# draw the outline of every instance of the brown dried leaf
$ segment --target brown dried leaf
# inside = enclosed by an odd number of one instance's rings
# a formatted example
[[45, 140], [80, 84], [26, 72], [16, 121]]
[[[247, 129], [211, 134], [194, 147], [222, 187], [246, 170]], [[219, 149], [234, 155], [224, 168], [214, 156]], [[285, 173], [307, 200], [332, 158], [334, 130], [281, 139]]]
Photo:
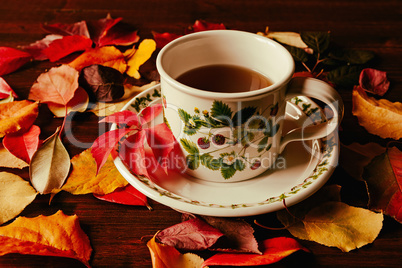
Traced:
[[21, 169], [29, 166], [29, 164], [22, 160], [18, 158], [12, 154], [5, 148], [4, 148], [2, 144], [0, 142], [0, 167], [12, 168], [16, 168]]

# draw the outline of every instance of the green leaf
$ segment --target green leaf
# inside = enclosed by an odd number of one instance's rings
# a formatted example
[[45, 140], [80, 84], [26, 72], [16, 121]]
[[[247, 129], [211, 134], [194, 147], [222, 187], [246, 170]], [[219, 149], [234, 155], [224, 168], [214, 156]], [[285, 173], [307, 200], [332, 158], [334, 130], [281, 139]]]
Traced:
[[308, 53], [304, 50], [303, 49], [291, 46], [285, 46], [285, 47], [290, 53], [295, 61], [303, 62], [307, 62], [308, 61], [309, 57]]
[[200, 164], [200, 159], [198, 153], [197, 155], [193, 155], [189, 154], [191, 155], [187, 155], [186, 160], [187, 165], [190, 169], [194, 170], [198, 168]]
[[187, 112], [182, 109], [179, 108], [178, 111], [178, 113], [180, 117], [183, 122], [187, 123], [191, 117], [191, 115], [187, 113]]
[[336, 49], [331, 49], [331, 51], [328, 56], [332, 59], [333, 59], [349, 63], [350, 64], [365, 64], [371, 60], [375, 58], [375, 53], [371, 51], [364, 50], [342, 49], [338, 48]]
[[201, 155], [200, 159], [202, 164], [209, 169], [214, 170], [219, 170], [219, 169], [221, 166], [221, 162], [219, 159], [215, 159], [208, 153]]
[[263, 151], [266, 146], [268, 142], [268, 136], [265, 136], [258, 144], [258, 150], [256, 151], [260, 152]]
[[248, 107], [244, 108], [235, 113], [235, 114], [232, 119], [233, 124], [234, 128], [235, 126], [239, 126], [243, 124], [249, 120], [254, 114], [256, 110], [256, 107]]
[[306, 43], [308, 47], [313, 49], [315, 53], [323, 53], [329, 47], [330, 41], [330, 36], [329, 32], [301, 32], [301, 36], [302, 40]]
[[232, 177], [236, 172], [236, 168], [235, 170], [234, 165], [229, 165], [222, 163], [221, 172], [222, 175], [224, 179], [228, 179]]
[[244, 170], [246, 165], [245, 164], [241, 159], [236, 159], [236, 160], [233, 166], [234, 166], [234, 167], [237, 171], [241, 171]]
[[220, 121], [225, 125], [229, 125], [231, 123], [229, 122], [232, 117], [232, 113], [233, 113], [230, 107], [226, 104], [221, 101], [216, 101], [216, 99], [213, 103], [211, 110], [211, 116]]
[[183, 138], [179, 140], [184, 149], [190, 154], [199, 154], [199, 150], [195, 143], [190, 140]]
[[362, 67], [358, 66], [354, 66], [346, 65], [331, 71], [328, 73], [327, 78], [329, 81], [339, 86], [348, 87], [353, 87], [353, 86], [358, 84], [359, 82], [359, 78]]

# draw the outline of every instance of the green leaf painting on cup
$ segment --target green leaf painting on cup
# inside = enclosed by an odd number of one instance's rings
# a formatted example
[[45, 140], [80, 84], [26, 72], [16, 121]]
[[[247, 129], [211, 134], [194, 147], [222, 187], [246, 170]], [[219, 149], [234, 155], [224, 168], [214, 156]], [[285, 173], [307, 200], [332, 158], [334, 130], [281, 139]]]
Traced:
[[[210, 110], [206, 110], [200, 111], [196, 106], [192, 114], [182, 109], [178, 109], [179, 116], [184, 125], [184, 133], [189, 136], [180, 140], [182, 146], [188, 154], [186, 158], [188, 168], [194, 170], [202, 166], [214, 171], [219, 171], [224, 179], [228, 179], [234, 176], [237, 171], [243, 171], [247, 165], [257, 168], [260, 166], [255, 164], [255, 159], [259, 159], [267, 151], [273, 146], [269, 139], [279, 131], [279, 124], [274, 124], [271, 117], [276, 115], [278, 111], [278, 103], [273, 104], [265, 108], [263, 112], [268, 114], [269, 119], [258, 113], [256, 107], [248, 106], [234, 113], [229, 106], [221, 101], [214, 101]], [[246, 150], [251, 146], [258, 148], [256, 154], [252, 155]], [[191, 140], [191, 136], [199, 134], [197, 142]], [[229, 148], [236, 145], [237, 151], [227, 152]], [[210, 152], [211, 144], [216, 147]], [[231, 131], [218, 131], [224, 128]]]

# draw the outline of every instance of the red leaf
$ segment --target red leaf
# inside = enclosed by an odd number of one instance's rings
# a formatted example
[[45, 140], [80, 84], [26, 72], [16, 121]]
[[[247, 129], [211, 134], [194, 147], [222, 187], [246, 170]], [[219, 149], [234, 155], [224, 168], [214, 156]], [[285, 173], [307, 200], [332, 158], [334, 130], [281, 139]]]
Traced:
[[386, 72], [385, 72], [370, 68], [365, 68], [367, 69], [363, 69], [361, 73], [360, 72], [359, 83], [360, 87], [364, 89], [366, 91], [377, 95], [382, 96], [388, 91], [390, 83], [388, 79], [387, 80]]
[[214, 227], [218, 229], [225, 235], [225, 239], [223, 239], [217, 243], [210, 249], [213, 250], [225, 252], [248, 253], [254, 253], [261, 254], [260, 250], [259, 250], [257, 241], [255, 239], [254, 234], [254, 229], [246, 222], [242, 219], [203, 216], [202, 218], [209, 224]]
[[402, 223], [402, 152], [396, 147], [389, 147], [386, 152], [375, 157], [365, 168], [363, 174], [363, 178], [365, 181], [369, 197], [369, 209], [376, 211], [379, 211], [387, 215], [392, 217], [399, 222]]
[[147, 166], [152, 165], [152, 159], [150, 156], [146, 157], [145, 152], [144, 146], [145, 132], [143, 131], [138, 131], [138, 132], [124, 140], [119, 149], [119, 155], [122, 159], [122, 160], [130, 169], [134, 174], [148, 176]]
[[92, 40], [100, 47], [108, 45], [121, 45], [126, 46], [138, 42], [139, 38], [136, 31], [131, 30], [127, 25], [121, 23], [122, 19], [121, 17], [113, 19], [108, 15], [106, 18], [95, 21], [88, 22], [90, 30], [90, 35]]
[[175, 145], [175, 139], [170, 129], [166, 124], [162, 123], [152, 127], [143, 129], [144, 132], [145, 130], [147, 142], [151, 149], [156, 159], [162, 166], [167, 173], [167, 165], [166, 161], [168, 161], [167, 157], [174, 147]]
[[104, 133], [104, 134], [100, 136], [96, 139], [91, 147], [91, 152], [97, 164], [97, 174], [101, 168], [105, 163], [109, 155], [114, 148], [117, 143], [129, 132], [133, 130], [131, 129], [116, 129]]
[[139, 126], [139, 118], [137, 114], [133, 112], [128, 110], [124, 110], [124, 111], [117, 112], [113, 114], [106, 117], [99, 121], [100, 123], [104, 122], [109, 123], [115, 123], [119, 125], [123, 124], [128, 126], [132, 126], [136, 125]]
[[182, 36], [180, 35], [179, 35], [171, 33], [164, 32], [166, 33], [160, 33], [152, 31], [153, 36], [156, 43], [156, 47], [160, 49], [170, 42]]
[[27, 63], [32, 59], [32, 56], [28, 53], [23, 51], [8, 47], [0, 47], [0, 76], [10, 73], [11, 73], [15, 71]]
[[299, 250], [302, 250], [306, 252], [310, 251], [301, 245], [293, 238], [281, 237], [274, 238], [265, 240], [261, 242], [262, 255], [256, 254], [241, 254], [223, 253], [219, 253], [206, 260], [202, 265], [201, 268], [208, 266], [220, 266], [224, 265], [229, 266], [251, 266], [266, 265], [274, 263], [279, 261], [293, 253]]
[[74, 35], [70, 36], [65, 36], [61, 39], [54, 40], [47, 48], [42, 51], [48, 58], [52, 63], [71, 54], [78, 51], [83, 51], [89, 48], [91, 48], [92, 44], [92, 40], [86, 37], [78, 35]]
[[79, 35], [84, 36], [89, 38], [90, 37], [86, 21], [81, 21], [72, 24], [68, 24], [58, 23], [47, 25], [48, 24], [42, 25], [41, 25], [43, 29], [49, 32], [54, 34], [66, 36], [71, 35]]
[[213, 245], [219, 238], [223, 236], [222, 232], [208, 224], [204, 221], [198, 218], [194, 218], [180, 223], [172, 226], [163, 230], [156, 235], [155, 238], [157, 241], [166, 245], [174, 247], [177, 249], [186, 250], [203, 250], [207, 249]]
[[205, 31], [210, 30], [224, 30], [227, 28], [221, 23], [213, 23], [207, 22], [203, 20], [196, 20], [194, 24], [191, 28], [191, 30], [186, 33], [188, 33]]
[[18, 96], [12, 89], [5, 80], [1, 77], [0, 78], [0, 99], [2, 99], [6, 98], [10, 96], [11, 93], [14, 98], [18, 98]]
[[43, 53], [43, 50], [47, 48], [54, 40], [60, 39], [64, 36], [61, 35], [51, 34], [46, 36], [46, 37], [27, 46], [22, 46], [21, 49], [22, 49], [30, 54], [34, 58], [32, 59], [42, 61], [48, 59], [47, 55]]
[[151, 209], [151, 208], [147, 202], [147, 200], [146, 196], [130, 185], [128, 185], [125, 187], [116, 189], [115, 191], [109, 194], [104, 195], [94, 194], [95, 197], [101, 200], [107, 201], [120, 204], [128, 205], [145, 206]]
[[163, 108], [162, 104], [158, 104], [151, 106], [147, 106], [146, 108], [141, 111], [141, 118], [143, 119], [145, 123], [149, 123], [150, 122], [157, 116], [162, 112]]
[[33, 125], [27, 132], [20, 134], [10, 134], [5, 136], [3, 140], [3, 144], [6, 149], [12, 154], [20, 159], [21, 159], [27, 163], [30, 163], [33, 155], [39, 147], [39, 139], [40, 129], [37, 125]]

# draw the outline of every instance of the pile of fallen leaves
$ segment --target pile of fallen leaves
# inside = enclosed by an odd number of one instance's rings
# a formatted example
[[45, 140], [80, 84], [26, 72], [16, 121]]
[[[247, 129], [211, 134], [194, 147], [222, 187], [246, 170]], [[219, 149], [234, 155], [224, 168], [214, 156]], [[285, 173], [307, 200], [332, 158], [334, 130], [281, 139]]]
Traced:
[[[99, 199], [123, 204], [148, 206], [146, 197], [127, 183], [114, 166], [113, 157], [118, 155], [136, 175], [148, 176], [148, 172], [141, 163], [148, 158], [161, 159], [176, 151], [170, 130], [164, 123], [149, 127], [147, 123], [161, 112], [161, 106], [149, 106], [137, 114], [129, 111], [117, 112], [137, 93], [157, 83], [156, 70], [143, 81], [140, 66], [149, 60], [154, 52], [181, 35], [177, 34], [152, 32], [154, 39], [141, 40], [137, 33], [122, 22], [122, 18], [113, 19], [109, 16], [96, 21], [83, 21], [71, 24], [42, 25], [49, 34], [43, 39], [19, 49], [0, 46], [0, 77], [0, 99], [0, 167], [21, 169], [29, 166], [29, 181], [8, 172], [0, 172], [0, 255], [11, 253], [49, 255], [76, 258], [88, 266], [92, 250], [88, 238], [80, 228], [77, 216], [66, 216], [61, 211], [52, 216], [32, 218], [20, 217], [9, 223], [40, 194], [48, 194], [52, 197], [60, 191], [66, 191], [72, 194], [92, 194]], [[312, 197], [303, 202], [277, 213], [278, 219], [296, 238], [315, 241], [327, 246], [337, 247], [346, 252], [373, 242], [382, 228], [383, 213], [402, 223], [401, 204], [401, 185], [402, 153], [395, 145], [385, 148], [373, 143], [362, 145], [355, 143], [341, 148], [346, 152], [340, 159], [342, 167], [355, 178], [364, 181], [370, 198], [367, 208], [354, 207], [341, 202], [338, 185], [325, 187]], [[341, 49], [331, 45], [329, 33], [315, 32], [296, 33], [290, 32], [271, 32], [267, 30], [262, 35], [276, 40], [286, 46], [296, 60], [306, 71], [295, 73], [295, 76], [315, 77], [337, 86], [353, 86], [353, 114], [367, 131], [384, 139], [399, 140], [402, 136], [402, 105], [380, 98], [388, 91], [389, 83], [384, 72], [368, 67], [374, 56], [373, 52]], [[293, 238], [279, 237], [256, 242], [253, 228], [243, 220], [192, 215], [184, 215], [183, 222], [158, 232], [148, 243], [154, 267], [203, 267], [215, 265], [251, 266], [274, 263], [298, 250], [309, 251]], [[61, 139], [66, 118], [70, 112], [92, 112], [103, 118], [101, 122], [116, 123], [118, 127], [100, 136], [90, 148], [71, 158]], [[55, 66], [39, 76], [32, 86], [27, 100], [21, 100], [7, 83], [5, 75], [15, 71], [32, 60], [54, 62]], [[34, 124], [39, 112], [39, 105], [46, 105], [55, 116], [64, 118], [63, 124], [49, 137], [43, 141], [39, 139], [41, 129]], [[226, 29], [225, 25], [196, 21], [193, 26], [185, 30], [183, 34], [214, 29]], [[193, 253], [203, 250], [219, 252], [206, 260]], [[126, 143], [136, 145], [117, 151], [118, 144], [124, 148]], [[171, 144], [162, 150], [152, 145]], [[143, 156], [132, 161], [131, 154]], [[145, 146], [152, 136], [154, 143]], [[170, 172], [162, 167], [160, 172]]]

